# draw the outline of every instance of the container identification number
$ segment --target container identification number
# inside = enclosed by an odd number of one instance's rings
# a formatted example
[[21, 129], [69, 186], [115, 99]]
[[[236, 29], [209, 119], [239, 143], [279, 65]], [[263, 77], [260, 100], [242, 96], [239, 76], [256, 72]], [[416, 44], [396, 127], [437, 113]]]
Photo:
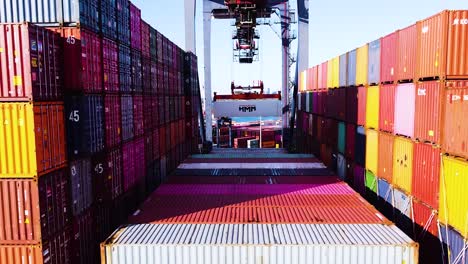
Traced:
[[457, 18], [455, 20], [454, 18], [453, 25], [468, 25], [468, 19], [466, 18], [461, 19]]

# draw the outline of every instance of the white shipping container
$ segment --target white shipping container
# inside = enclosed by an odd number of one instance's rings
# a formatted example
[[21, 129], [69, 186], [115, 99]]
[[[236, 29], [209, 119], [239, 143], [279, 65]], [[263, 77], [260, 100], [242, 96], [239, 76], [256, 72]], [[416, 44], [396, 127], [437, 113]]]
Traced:
[[418, 264], [418, 244], [414, 242], [394, 225], [368, 224], [140, 224], [121, 227], [116, 231], [101, 246], [101, 264], [126, 264], [130, 263], [149, 264], [163, 263], [168, 264], [176, 263], [207, 264], [250, 263], [255, 264], [284, 263], [293, 264], [297, 263], [310, 264], [402, 264]]

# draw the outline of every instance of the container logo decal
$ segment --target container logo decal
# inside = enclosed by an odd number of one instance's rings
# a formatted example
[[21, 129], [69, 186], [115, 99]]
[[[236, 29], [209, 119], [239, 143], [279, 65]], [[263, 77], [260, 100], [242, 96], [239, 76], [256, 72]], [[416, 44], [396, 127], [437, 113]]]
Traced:
[[426, 96], [426, 89], [418, 89], [418, 96]]
[[468, 25], [468, 19], [466, 18], [458, 19], [460, 18], [455, 18], [453, 22], [453, 25]]
[[239, 107], [239, 111], [242, 112], [255, 112], [256, 110], [256, 106], [254, 105], [240, 105]]

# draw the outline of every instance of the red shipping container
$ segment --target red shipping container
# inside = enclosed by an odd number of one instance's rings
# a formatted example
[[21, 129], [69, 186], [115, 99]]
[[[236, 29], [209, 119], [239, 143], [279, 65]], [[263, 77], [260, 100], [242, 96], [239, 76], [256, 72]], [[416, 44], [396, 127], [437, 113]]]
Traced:
[[383, 83], [392, 83], [396, 80], [397, 66], [397, 60], [398, 38], [400, 32], [396, 31], [382, 38], [381, 39], [381, 44], [380, 77], [380, 81]]
[[442, 123], [442, 117], [443, 91], [444, 87], [439, 81], [433, 81], [429, 82], [417, 83], [417, 90], [415, 98], [415, 113], [414, 136], [418, 141], [435, 143], [440, 146]]
[[61, 33], [64, 47], [64, 85], [65, 89], [76, 91], [82, 91], [86, 93], [98, 93], [102, 91], [102, 77], [101, 38], [96, 34], [82, 28], [68, 27], [60, 28], [56, 30]]
[[395, 135], [383, 132], [379, 132], [378, 153], [378, 169], [377, 173], [378, 177], [385, 179], [388, 183], [392, 183], [393, 173], [393, 156], [394, 136]]
[[157, 128], [155, 128], [152, 133], [153, 141], [152, 140], [153, 146], [152, 148], [153, 154], [154, 159], [158, 159], [160, 156], [160, 147], [159, 140], [160, 142], [159, 129]]
[[358, 88], [355, 86], [351, 86], [346, 88], [346, 121], [350, 123], [356, 124], [357, 123], [358, 103]]
[[104, 92], [109, 93], [115, 93], [119, 92], [119, 67], [118, 69], [119, 57], [118, 47], [117, 42], [104, 38], [102, 40], [102, 46], [103, 54], [102, 52], [103, 70], [103, 74]]
[[468, 127], [466, 122], [466, 118], [468, 114], [468, 81], [464, 82], [446, 82], [445, 99], [445, 108], [442, 146], [444, 151], [450, 154], [463, 157], [468, 159]]
[[130, 2], [129, 8], [130, 10], [130, 28], [131, 48], [141, 51], [142, 47], [141, 38], [142, 38], [141, 29], [141, 10], [132, 3]]
[[136, 181], [136, 171], [134, 159], [135, 159], [135, 150], [134, 143], [135, 142], [131, 141], [124, 144], [123, 143], [122, 150], [122, 156], [123, 164], [122, 162], [123, 172], [123, 191], [126, 192], [134, 186]]
[[145, 152], [145, 140], [144, 136], [134, 140], [134, 146], [135, 150], [134, 155], [134, 159], [135, 175], [136, 183], [140, 183], [144, 182], [145, 175], [146, 173]]
[[379, 118], [379, 129], [386, 132], [393, 133], [394, 131], [394, 119], [395, 103], [395, 99], [396, 85], [392, 84], [380, 85], [380, 91], [379, 95], [380, 99]]
[[[72, 242], [73, 242], [71, 226], [66, 227], [52, 237], [43, 240], [42, 245], [43, 259], [44, 263], [51, 264], [67, 264], [72, 263]], [[35, 264], [35, 262], [26, 262], [28, 263]], [[6, 262], [9, 263], [17, 263], [15, 262]]]
[[358, 89], [357, 108], [357, 124], [361, 126], [364, 126], [366, 122], [366, 92], [367, 88], [365, 86], [361, 86], [356, 89]]
[[439, 203], [439, 181], [440, 175], [441, 153], [440, 148], [435, 147], [432, 145], [421, 143], [414, 144], [413, 165], [412, 194], [414, 196], [435, 209], [438, 209]]
[[417, 23], [419, 44], [418, 47], [418, 65], [417, 74], [420, 79], [438, 77], [441, 79], [453, 79], [468, 78], [468, 43], [467, 39], [468, 33], [468, 25], [466, 21], [468, 18], [468, 10], [461, 10], [449, 11], [447, 10], [440, 13], [420, 21]]
[[[412, 203], [413, 215], [414, 219], [412, 219], [415, 224], [419, 226], [416, 230], [425, 228], [425, 232], [428, 232], [437, 238], [439, 234], [438, 231], [437, 221], [438, 215], [437, 217], [437, 212], [432, 209], [421, 202], [414, 199]], [[424, 234], [422, 233], [416, 233], [417, 238], [422, 238]]]
[[8, 180], [2, 179], [0, 182], [0, 195], [2, 203], [0, 207], [0, 244], [39, 244], [41, 237], [41, 233], [38, 186], [36, 182], [32, 180]]
[[141, 20], [141, 46], [142, 56], [149, 59], [151, 55], [150, 52], [150, 25], [143, 20]]
[[73, 222], [73, 240], [72, 247], [73, 259], [73, 263], [83, 264], [96, 263], [99, 251], [98, 242], [96, 239], [95, 225], [99, 223], [95, 223], [91, 208], [81, 215], [76, 217]]
[[319, 65], [318, 66], [317, 74], [318, 82], [318, 89], [327, 89], [327, 83], [328, 65], [328, 61], [324, 62]]
[[63, 90], [62, 81], [61, 56], [62, 54], [59, 35], [42, 28], [26, 23], [21, 24], [6, 24], [0, 25], [0, 60], [0, 101], [57, 101], [61, 99]]
[[121, 99], [119, 95], [104, 95], [104, 104], [105, 112], [104, 110], [105, 120], [106, 142], [106, 148], [111, 148], [120, 144], [121, 140]]
[[144, 124], [143, 119], [144, 121], [143, 114], [143, 96], [134, 96], [133, 99], [133, 110], [134, 130], [134, 137], [142, 136], [144, 133]]
[[397, 80], [413, 80], [416, 76], [417, 52], [417, 40], [418, 36], [416, 24], [415, 24], [403, 29], [398, 31], [398, 43], [397, 56], [398, 54], [397, 63]]
[[347, 159], [354, 159], [355, 155], [355, 145], [356, 129], [356, 125], [351, 123], [348, 123], [346, 126], [346, 148], [345, 155]]

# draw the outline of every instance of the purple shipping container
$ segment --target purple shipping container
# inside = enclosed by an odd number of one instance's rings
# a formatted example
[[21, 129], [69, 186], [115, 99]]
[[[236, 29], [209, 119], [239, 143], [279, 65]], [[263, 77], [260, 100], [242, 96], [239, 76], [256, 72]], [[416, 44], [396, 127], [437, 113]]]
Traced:
[[144, 182], [145, 173], [146, 173], [145, 152], [145, 138], [143, 137], [139, 137], [141, 138], [135, 139], [134, 144], [135, 151], [134, 155], [135, 179], [137, 183], [141, 183], [142, 181]]
[[73, 242], [72, 246], [73, 258], [73, 263], [82, 264], [96, 263], [98, 259], [98, 242], [96, 239], [95, 227], [95, 223], [92, 210], [88, 210], [81, 215], [74, 218], [73, 225]]
[[152, 133], [145, 133], [144, 137], [145, 143], [145, 147], [144, 145], [145, 151], [145, 164], [150, 164], [152, 163], [154, 159], [153, 152], [153, 137]]
[[104, 110], [105, 120], [106, 142], [106, 147], [111, 148], [120, 144], [121, 140], [121, 100], [119, 95], [104, 95]]
[[457, 232], [451, 228], [443, 225], [441, 225], [440, 236], [443, 242], [448, 248], [448, 252], [450, 263], [468, 264], [468, 250], [466, 242], [464, 238]]
[[43, 239], [48, 238], [71, 223], [71, 219], [70, 188], [69, 190], [70, 184], [67, 169], [62, 169], [50, 173], [39, 178], [39, 205], [41, 216], [40, 220], [41, 226], [41, 234]]
[[141, 94], [143, 92], [143, 88], [142, 77], [143, 76], [142, 71], [142, 61], [141, 52], [136, 50], [132, 50], [131, 53], [131, 72], [132, 90], [133, 92]]
[[314, 91], [313, 93], [312, 91], [312, 106], [313, 108], [312, 113], [314, 114], [318, 114], [318, 110], [319, 106], [318, 101], [318, 92]]
[[117, 29], [117, 33], [119, 42], [124, 44], [128, 46], [130, 45], [130, 18], [129, 1], [127, 0], [116, 0], [116, 7]]
[[118, 69], [119, 55], [118, 46], [116, 42], [103, 38], [102, 42], [103, 58], [103, 73], [104, 93], [115, 93], [119, 92], [119, 67]]
[[118, 64], [119, 68], [119, 90], [123, 93], [130, 93], [132, 90], [132, 63], [131, 50], [128, 46], [124, 45], [119, 45], [119, 54], [118, 58], [119, 62]]
[[98, 162], [94, 162], [94, 171], [97, 177], [94, 177], [95, 187], [95, 200], [99, 202], [107, 201], [111, 201], [115, 199], [122, 194], [123, 190], [122, 183], [122, 153], [120, 147], [118, 147], [107, 151], [103, 156], [102, 160]]
[[356, 85], [356, 81], [355, 83], [356, 77], [356, 69], [357, 71], [356, 64], [357, 60], [356, 55], [357, 51], [355, 48], [355, 50], [348, 52], [348, 58], [347, 77], [347, 86], [352, 86]]
[[408, 83], [406, 84], [399, 84], [396, 88], [395, 101], [395, 105], [394, 126], [395, 134], [409, 137], [414, 138], [414, 127], [415, 105], [415, 85], [412, 83]]
[[73, 242], [71, 225], [67, 226], [52, 236], [48, 238], [43, 238], [42, 244], [43, 262], [45, 264], [69, 264], [73, 262], [72, 253], [72, 242]]
[[348, 82], [347, 77], [348, 79], [348, 53], [344, 54], [339, 57], [339, 86], [342, 87], [346, 87]]
[[353, 181], [354, 185], [354, 189], [362, 195], [364, 195], [366, 191], [365, 184], [365, 172], [364, 168], [358, 165], [355, 165], [354, 168], [354, 179]]
[[143, 135], [144, 133], [144, 122], [143, 111], [144, 113], [143, 106], [143, 96], [134, 96], [133, 99], [133, 110], [134, 130], [134, 137], [138, 137]]
[[133, 140], [129, 142], [124, 144], [122, 148], [123, 170], [123, 188], [124, 192], [126, 192], [132, 188], [135, 184], [136, 180], [136, 170], [135, 166], [136, 162], [133, 160], [136, 158], [135, 153], [135, 149]]
[[121, 98], [121, 107], [122, 129], [121, 128], [122, 135], [122, 140], [125, 141], [132, 139], [134, 135], [134, 131], [133, 110], [133, 100], [132, 96], [128, 95], [122, 95]]
[[91, 163], [90, 159], [82, 159], [70, 163], [70, 176], [71, 198], [72, 212], [74, 216], [81, 214], [81, 213], [91, 206], [93, 200], [92, 189], [92, 184]]
[[144, 21], [142, 19], [141, 21], [141, 49], [143, 58], [151, 59], [150, 58], [150, 25]]
[[158, 67], [156, 62], [152, 61], [151, 60], [150, 73], [150, 94], [154, 94], [153, 95], [157, 93], [158, 85]]
[[154, 159], [158, 159], [160, 156], [160, 151], [159, 153], [160, 144], [159, 146], [160, 141], [159, 136], [159, 129], [154, 129], [152, 133], [153, 139], [152, 144], [153, 142], [153, 149], [152, 147], [153, 153], [153, 155]]
[[141, 51], [142, 46], [141, 43], [141, 10], [135, 6], [135, 5], [130, 2], [130, 29], [131, 47], [136, 50]]
[[157, 113], [153, 112], [155, 108], [157, 102], [153, 101], [153, 96], [144, 96], [143, 99], [143, 121], [144, 131], [147, 132], [151, 132], [153, 129], [153, 115], [157, 115]]
[[142, 85], [143, 93], [146, 94], [150, 94], [152, 93], [151, 82], [151, 76], [152, 72], [151, 65], [151, 60], [148, 58], [143, 57], [141, 62], [142, 66], [141, 65], [142, 77]]
[[358, 89], [355, 85], [350, 87], [346, 88], [346, 121], [350, 123], [356, 124], [357, 122], [358, 108], [358, 99], [357, 95], [358, 93]]
[[368, 48], [368, 81], [369, 85], [373, 85], [381, 83], [380, 82], [380, 70], [381, 48], [381, 40], [379, 39], [369, 43]]

